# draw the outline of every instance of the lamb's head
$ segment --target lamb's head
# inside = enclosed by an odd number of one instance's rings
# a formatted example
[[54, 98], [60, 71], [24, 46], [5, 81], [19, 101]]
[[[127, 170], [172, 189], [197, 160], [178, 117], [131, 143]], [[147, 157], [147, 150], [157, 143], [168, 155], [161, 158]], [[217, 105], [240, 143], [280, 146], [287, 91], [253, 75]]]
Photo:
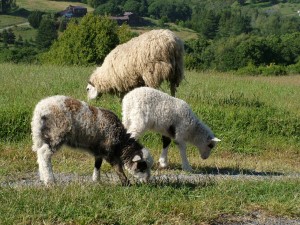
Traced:
[[99, 94], [96, 87], [94, 86], [92, 82], [89, 81], [87, 86], [86, 88], [87, 92], [87, 96], [89, 100], [91, 100], [96, 98], [100, 95]]
[[208, 136], [208, 137], [203, 140], [199, 143], [198, 143], [197, 147], [199, 148], [200, 154], [202, 159], [207, 159], [209, 156], [213, 148], [216, 146], [217, 142], [221, 141], [221, 140], [215, 137]]
[[135, 155], [131, 160], [131, 162], [125, 164], [125, 167], [128, 171], [131, 174], [141, 182], [144, 183], [148, 181], [150, 177], [151, 173], [151, 168], [153, 164], [153, 159], [149, 152], [146, 148], [143, 148], [142, 151], [142, 157], [139, 155]]

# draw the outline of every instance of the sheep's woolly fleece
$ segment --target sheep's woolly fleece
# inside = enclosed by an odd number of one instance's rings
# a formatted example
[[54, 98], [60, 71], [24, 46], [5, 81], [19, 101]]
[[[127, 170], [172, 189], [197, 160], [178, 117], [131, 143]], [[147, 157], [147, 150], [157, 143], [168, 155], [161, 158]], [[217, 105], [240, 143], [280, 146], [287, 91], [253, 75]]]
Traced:
[[55, 182], [52, 170], [51, 159], [52, 154], [58, 150], [62, 144], [83, 149], [91, 153], [95, 158], [95, 167], [93, 176], [93, 180], [98, 180], [99, 176], [99, 170], [104, 159], [116, 168], [118, 174], [123, 184], [126, 185], [128, 181], [122, 169], [123, 165], [136, 177], [145, 182], [150, 176], [150, 167], [144, 159], [144, 155], [150, 159], [151, 157], [146, 149], [127, 134], [126, 130], [117, 116], [111, 111], [91, 106], [84, 102], [65, 96], [53, 96], [42, 100], [36, 105], [33, 116], [31, 125], [32, 129], [33, 150], [37, 152], [41, 180], [46, 184]]
[[186, 154], [186, 141], [196, 146], [199, 150], [202, 158], [205, 159], [209, 157], [211, 151], [219, 140], [213, 133], [208, 126], [198, 119], [186, 102], [180, 99], [171, 96], [165, 93], [155, 89], [147, 87], [141, 87], [133, 90], [124, 96], [122, 103], [122, 121], [126, 129], [135, 138], [139, 138], [146, 130], [152, 130], [162, 134], [165, 141], [163, 151], [159, 160], [161, 167], [167, 167], [167, 152], [171, 139], [175, 140], [179, 147], [182, 160], [182, 166], [184, 170], [191, 171], [192, 169], [189, 164]]
[[171, 90], [175, 94], [176, 89], [184, 77], [183, 70], [183, 60], [184, 46], [182, 40], [169, 30], [164, 30], [152, 30], [132, 39], [126, 43], [119, 45], [108, 54], [101, 67], [98, 67], [93, 73], [90, 78], [89, 83], [96, 87], [98, 93], [103, 93], [107, 92], [114, 93], [125, 93], [139, 86], [147, 86], [155, 88], [159, 87], [162, 81], [166, 80], [170, 82]]

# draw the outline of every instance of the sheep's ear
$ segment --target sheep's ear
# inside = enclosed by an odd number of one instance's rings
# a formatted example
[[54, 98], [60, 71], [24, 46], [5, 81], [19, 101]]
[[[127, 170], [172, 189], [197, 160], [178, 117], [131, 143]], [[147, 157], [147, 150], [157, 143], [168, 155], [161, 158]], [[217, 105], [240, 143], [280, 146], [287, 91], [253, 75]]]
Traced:
[[218, 142], [222, 141], [221, 140], [215, 137], [211, 139], [211, 141]]
[[139, 155], [135, 155], [133, 159], [131, 160], [134, 162], [141, 161], [142, 160], [140, 156]]

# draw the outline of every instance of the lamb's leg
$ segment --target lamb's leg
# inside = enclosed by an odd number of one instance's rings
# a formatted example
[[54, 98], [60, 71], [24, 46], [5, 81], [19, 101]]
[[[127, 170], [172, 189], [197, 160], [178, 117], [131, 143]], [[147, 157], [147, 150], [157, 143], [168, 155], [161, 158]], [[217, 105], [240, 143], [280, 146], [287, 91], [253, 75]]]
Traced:
[[175, 97], [176, 89], [176, 84], [173, 82], [170, 83], [170, 88], [171, 96]]
[[130, 184], [130, 183], [124, 172], [123, 167], [121, 163], [116, 163], [118, 164], [114, 165], [114, 167], [118, 176], [119, 176], [120, 181], [121, 179], [122, 186], [129, 186]]
[[51, 156], [53, 155], [53, 151], [51, 151], [50, 147], [46, 144], [44, 144], [41, 148], [37, 149], [37, 161], [39, 165], [39, 168], [40, 180], [44, 182], [45, 185], [49, 185], [55, 182], [54, 176], [53, 174], [51, 160]]
[[93, 174], [92, 179], [94, 181], [99, 181], [100, 179], [100, 170], [102, 163], [103, 159], [101, 157], [95, 156], [95, 161]]
[[186, 151], [186, 144], [183, 142], [179, 142], [178, 145], [180, 151], [180, 155], [182, 160], [182, 169], [186, 171], [191, 172], [192, 170], [192, 168], [189, 163], [187, 158]]
[[169, 137], [163, 136], [162, 135], [163, 149], [159, 159], [159, 163], [161, 168], [166, 168], [168, 165], [168, 157], [167, 159], [168, 149], [170, 145], [171, 141], [171, 139]]

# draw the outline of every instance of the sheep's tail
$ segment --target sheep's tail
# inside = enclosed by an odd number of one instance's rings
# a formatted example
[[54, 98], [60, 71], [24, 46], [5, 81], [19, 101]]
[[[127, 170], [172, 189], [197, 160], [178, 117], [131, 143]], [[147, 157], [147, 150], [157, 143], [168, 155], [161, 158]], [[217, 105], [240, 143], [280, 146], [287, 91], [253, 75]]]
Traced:
[[44, 120], [45, 118], [39, 110], [35, 109], [31, 123], [31, 132], [33, 145], [32, 146], [32, 150], [36, 152], [37, 150], [43, 146], [44, 142], [42, 138], [42, 134], [41, 132], [44, 124]]
[[180, 38], [176, 37], [176, 46], [174, 50], [175, 66], [174, 76], [171, 81], [170, 84], [171, 95], [174, 96], [175, 96], [176, 90], [179, 85], [184, 78], [184, 62], [183, 58], [184, 52], [184, 46], [183, 42]]

